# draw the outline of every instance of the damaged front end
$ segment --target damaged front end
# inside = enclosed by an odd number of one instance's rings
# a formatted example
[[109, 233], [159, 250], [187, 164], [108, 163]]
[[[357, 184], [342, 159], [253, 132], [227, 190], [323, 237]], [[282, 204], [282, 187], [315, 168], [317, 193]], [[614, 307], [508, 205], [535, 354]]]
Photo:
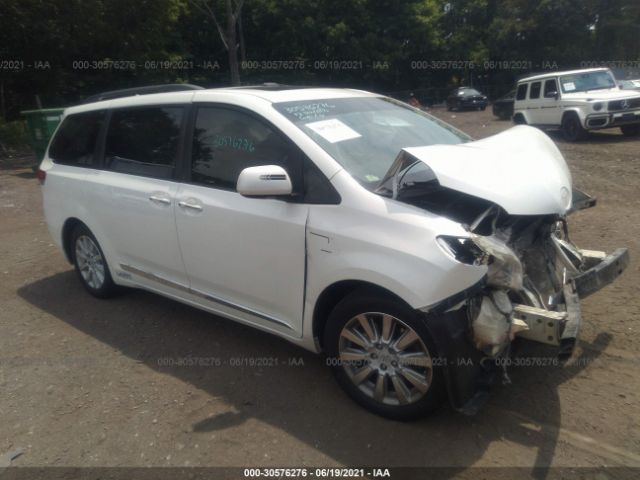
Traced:
[[549, 215], [520, 217], [499, 212], [493, 220], [491, 229], [483, 234], [470, 231], [471, 239], [489, 256], [486, 289], [483, 294], [470, 300], [471, 310], [470, 316], [475, 346], [493, 357], [506, 350], [509, 344], [516, 336], [558, 347], [558, 356], [564, 360], [572, 355], [578, 336], [581, 321], [580, 312], [580, 300], [612, 282], [628, 265], [628, 251], [620, 248], [608, 256], [603, 252], [579, 249], [569, 239], [566, 217]]
[[[447, 301], [424, 309], [428, 323], [445, 360], [449, 392], [454, 407], [466, 413], [475, 413], [486, 397], [491, 378], [500, 375], [507, 379], [505, 358], [509, 356], [511, 343], [517, 337], [554, 346], [560, 359], [572, 357], [579, 334], [581, 321], [580, 300], [609, 284], [621, 274], [629, 262], [628, 249], [621, 248], [608, 255], [604, 252], [580, 249], [570, 240], [566, 216], [574, 211], [594, 206], [596, 200], [572, 188], [566, 165], [550, 140], [520, 129], [511, 139], [526, 143], [543, 169], [545, 160], [555, 176], [547, 181], [532, 165], [531, 158], [505, 160], [504, 143], [490, 139], [461, 146], [429, 147], [403, 150], [377, 192], [458, 222], [468, 230], [468, 238], [438, 236], [438, 243], [449, 256], [467, 265], [485, 265], [488, 272], [483, 283], [456, 296], [455, 302]], [[499, 182], [481, 170], [499, 167], [495, 174]], [[453, 175], [456, 163], [461, 166], [459, 177]], [[459, 155], [460, 149], [465, 147], [463, 160]], [[501, 181], [509, 184], [500, 189]], [[491, 148], [499, 142], [500, 149]]]

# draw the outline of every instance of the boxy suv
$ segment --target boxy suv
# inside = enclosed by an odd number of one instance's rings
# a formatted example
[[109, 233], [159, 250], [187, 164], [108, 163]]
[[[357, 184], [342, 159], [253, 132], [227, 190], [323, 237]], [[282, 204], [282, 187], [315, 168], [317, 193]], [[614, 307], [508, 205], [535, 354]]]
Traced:
[[619, 127], [625, 136], [637, 136], [640, 132], [640, 92], [621, 90], [609, 69], [600, 68], [548, 73], [527, 77], [518, 81], [514, 107], [513, 121], [518, 124], [527, 124], [547, 128], [560, 128], [566, 140], [575, 141], [586, 138], [588, 131], [609, 128]]
[[67, 109], [39, 170], [48, 227], [88, 292], [100, 298], [112, 295], [119, 287], [140, 287], [269, 332], [315, 352], [324, 351], [340, 385], [359, 403], [382, 416], [406, 419], [432, 411], [446, 395], [456, 409], [473, 414], [483, 402], [492, 379], [503, 371], [515, 336], [552, 345], [560, 355], [571, 355], [581, 325], [579, 300], [613, 281], [629, 263], [626, 248], [610, 254], [577, 249], [568, 237], [566, 217], [571, 211], [593, 205], [594, 199], [572, 188], [570, 171], [554, 143], [537, 129], [521, 125], [479, 142], [420, 110], [379, 95], [356, 90], [266, 87], [192, 90], [114, 98]]

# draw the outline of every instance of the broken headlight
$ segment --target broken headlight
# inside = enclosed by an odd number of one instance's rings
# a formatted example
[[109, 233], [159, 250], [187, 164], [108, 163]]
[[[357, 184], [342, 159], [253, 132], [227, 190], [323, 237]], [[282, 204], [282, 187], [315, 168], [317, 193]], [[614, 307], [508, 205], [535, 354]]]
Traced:
[[523, 286], [523, 269], [522, 264], [513, 250], [502, 241], [493, 236], [484, 236], [472, 234], [471, 237], [474, 243], [489, 255], [489, 266], [487, 274], [487, 284], [491, 286], [516, 290], [521, 290]]
[[457, 237], [453, 236], [443, 235], [437, 237], [437, 242], [444, 251], [458, 262], [470, 265], [483, 265], [487, 264], [488, 257], [486, 253], [476, 245], [472, 239], [467, 237]]

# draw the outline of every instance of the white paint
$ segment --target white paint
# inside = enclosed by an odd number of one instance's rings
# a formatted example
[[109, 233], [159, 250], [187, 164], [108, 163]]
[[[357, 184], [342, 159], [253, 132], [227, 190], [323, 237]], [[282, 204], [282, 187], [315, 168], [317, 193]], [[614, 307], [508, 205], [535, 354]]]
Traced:
[[565, 214], [571, 202], [571, 175], [563, 156], [549, 137], [538, 129], [526, 126], [517, 126], [498, 134], [479, 141], [455, 145], [439, 145], [409, 148], [406, 151], [429, 166], [434, 172], [441, 185], [459, 191], [497, 203], [509, 213], [514, 215]]

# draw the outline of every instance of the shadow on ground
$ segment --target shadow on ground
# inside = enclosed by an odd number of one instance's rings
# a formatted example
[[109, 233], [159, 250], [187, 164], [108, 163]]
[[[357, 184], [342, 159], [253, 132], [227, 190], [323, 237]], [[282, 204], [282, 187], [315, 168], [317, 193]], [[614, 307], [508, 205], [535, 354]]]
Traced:
[[[371, 415], [351, 402], [335, 384], [321, 357], [299, 349], [283, 340], [164, 298], [141, 291], [130, 291], [111, 301], [96, 300], [85, 293], [72, 270], [35, 281], [21, 288], [17, 293], [26, 301], [154, 370], [173, 376], [215, 397], [220, 397], [234, 406], [236, 412], [201, 419], [184, 427], [197, 434], [201, 432], [222, 431], [240, 424], [252, 417], [281, 429], [342, 464], [362, 466], [448, 466], [446, 477], [459, 474], [482, 458], [490, 443], [506, 440], [537, 449], [537, 457], [530, 473], [534, 478], [546, 478], [555, 454], [561, 420], [557, 386], [579, 372], [580, 368], [530, 368], [525, 372], [513, 369], [514, 386], [497, 386], [488, 405], [476, 417], [466, 417], [445, 406], [433, 417], [409, 423], [394, 422]], [[256, 369], [231, 367], [162, 367], [162, 358], [204, 358], [273, 357], [285, 362], [290, 359], [302, 360], [304, 366], [264, 369], [259, 376]], [[599, 338], [599, 349], [608, 342], [608, 338]], [[531, 423], [540, 424], [539, 428], [532, 432]], [[501, 459], [501, 465], [509, 465], [509, 460]], [[523, 464], [514, 458], [511, 464]]]

